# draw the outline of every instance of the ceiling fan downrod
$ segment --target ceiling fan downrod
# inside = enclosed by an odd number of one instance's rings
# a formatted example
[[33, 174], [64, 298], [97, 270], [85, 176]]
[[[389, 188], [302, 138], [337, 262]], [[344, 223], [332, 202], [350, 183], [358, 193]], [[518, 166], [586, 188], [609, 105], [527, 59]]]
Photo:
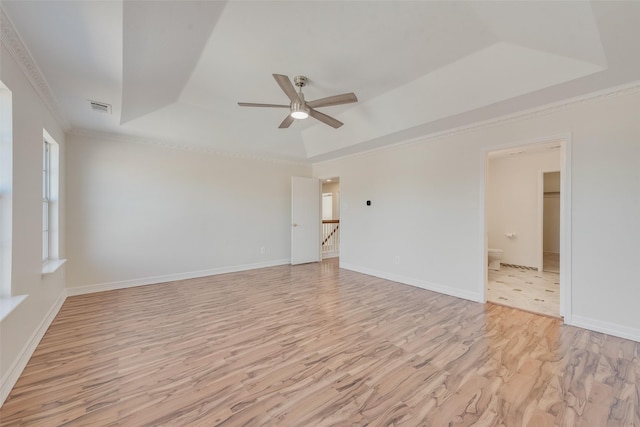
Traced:
[[298, 88], [298, 92], [299, 102], [291, 102], [291, 111], [290, 115], [295, 119], [305, 119], [309, 117], [309, 109], [306, 105], [304, 95], [302, 92], [302, 88], [306, 86], [308, 79], [304, 76], [300, 75], [294, 77], [294, 83]]

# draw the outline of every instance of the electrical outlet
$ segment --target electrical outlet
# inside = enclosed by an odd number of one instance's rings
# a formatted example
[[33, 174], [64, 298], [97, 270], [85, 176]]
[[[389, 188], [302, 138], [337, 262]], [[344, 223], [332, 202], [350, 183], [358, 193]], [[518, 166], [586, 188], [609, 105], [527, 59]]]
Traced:
[[394, 261], [395, 265], [399, 265], [400, 263], [400, 256], [395, 256]]
[[260, 248], [260, 254], [265, 254], [266, 252], [266, 250], [264, 246]]

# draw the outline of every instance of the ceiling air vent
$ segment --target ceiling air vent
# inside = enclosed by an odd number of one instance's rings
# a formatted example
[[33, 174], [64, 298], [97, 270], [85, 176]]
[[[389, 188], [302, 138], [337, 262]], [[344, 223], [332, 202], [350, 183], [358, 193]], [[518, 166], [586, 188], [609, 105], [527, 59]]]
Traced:
[[97, 112], [111, 114], [111, 105], [106, 103], [94, 101], [89, 100], [91, 107], [92, 110]]

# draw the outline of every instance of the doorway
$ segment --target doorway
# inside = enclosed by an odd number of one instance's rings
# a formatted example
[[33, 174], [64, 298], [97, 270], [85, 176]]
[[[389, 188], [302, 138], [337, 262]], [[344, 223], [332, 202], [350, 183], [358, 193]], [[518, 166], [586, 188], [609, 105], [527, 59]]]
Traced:
[[323, 259], [339, 257], [340, 249], [340, 181], [339, 177], [333, 177], [322, 180], [322, 224], [321, 251]]
[[[486, 152], [486, 176], [484, 192], [485, 214], [485, 245], [486, 261], [484, 270], [485, 296], [486, 301], [554, 317], [566, 316], [568, 309], [568, 272], [564, 272], [560, 265], [566, 263], [569, 246], [569, 183], [566, 172], [568, 168], [568, 138], [563, 138], [503, 147]], [[547, 179], [549, 187], [546, 209], [544, 184]], [[545, 253], [548, 260], [546, 269], [556, 271], [545, 271]], [[546, 172], [556, 172], [547, 177]], [[552, 268], [555, 260], [556, 268]]]

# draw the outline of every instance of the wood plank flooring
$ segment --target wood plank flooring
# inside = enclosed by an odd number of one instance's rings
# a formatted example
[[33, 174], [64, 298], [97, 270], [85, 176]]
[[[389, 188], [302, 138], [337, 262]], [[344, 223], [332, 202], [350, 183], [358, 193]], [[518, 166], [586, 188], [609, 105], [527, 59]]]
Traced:
[[0, 411], [1, 426], [161, 426], [366, 426], [640, 426], [640, 343], [562, 325], [559, 320], [491, 304], [483, 305], [340, 269], [335, 258], [316, 264], [277, 267], [73, 297], [68, 298]]

